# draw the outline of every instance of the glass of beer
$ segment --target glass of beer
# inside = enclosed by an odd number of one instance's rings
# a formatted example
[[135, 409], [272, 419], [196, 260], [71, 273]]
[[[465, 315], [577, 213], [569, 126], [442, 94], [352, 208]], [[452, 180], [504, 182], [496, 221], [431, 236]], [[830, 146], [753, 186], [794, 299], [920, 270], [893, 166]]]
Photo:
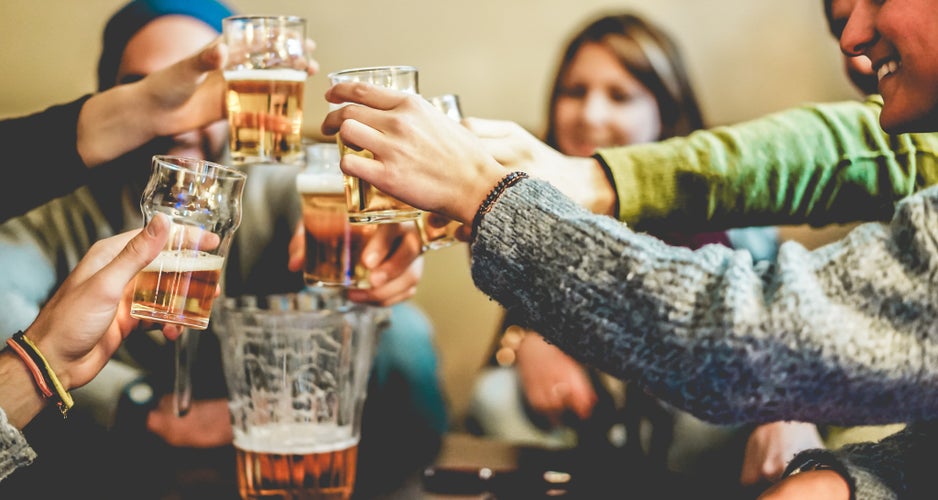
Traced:
[[[451, 220], [443, 216], [430, 212], [422, 212], [421, 217], [417, 220], [424, 251], [445, 248], [457, 242], [456, 232], [463, 225], [459, 222]], [[458, 95], [454, 94], [443, 94], [426, 99], [446, 115], [457, 122], [462, 122], [463, 116]]]
[[379, 328], [383, 326], [384, 308], [354, 304], [337, 305], [340, 299], [323, 300], [318, 293], [302, 292], [297, 294], [262, 297], [241, 297], [225, 299], [216, 312], [225, 378], [229, 390], [228, 401], [233, 428], [239, 493], [243, 499], [350, 499], [355, 483], [363, 406]]
[[224, 68], [224, 76], [227, 83], [226, 101], [228, 110], [230, 153], [232, 162], [238, 166], [258, 163], [301, 164], [304, 152], [301, 133], [303, 110], [304, 84], [307, 78], [306, 19], [294, 16], [234, 16], [223, 19], [223, 38], [229, 49], [228, 61]]
[[216, 290], [233, 236], [241, 221], [241, 198], [246, 178], [245, 173], [208, 161], [192, 158], [159, 155], [152, 158], [152, 172], [140, 200], [145, 224], [157, 213], [167, 214], [171, 221], [171, 235], [166, 246], [159, 256], [137, 275], [130, 314], [135, 318], [164, 323], [173, 323], [198, 330], [207, 328]]
[[349, 221], [346, 199], [344, 176], [339, 166], [340, 157], [338, 145], [330, 143], [318, 143], [307, 146], [306, 160], [308, 165], [297, 174], [296, 185], [300, 197], [305, 235], [305, 249], [304, 282], [310, 286], [335, 286], [357, 288], [368, 287], [368, 270], [359, 264], [363, 248], [374, 231], [373, 225], [356, 224], [353, 228]]
[[[345, 176], [348, 213], [350, 220], [354, 223], [377, 223], [410, 221], [419, 217], [419, 210], [382, 192], [370, 184], [356, 177]], [[382, 87], [391, 88], [414, 94], [418, 94], [418, 70], [412, 66], [385, 66], [349, 69], [328, 74], [332, 84], [347, 82], [362, 82]], [[352, 154], [373, 158], [372, 152], [363, 149], [357, 151], [344, 145], [338, 140], [341, 155]], [[330, 108], [334, 109], [345, 104], [331, 104]]]
[[198, 159], [173, 156], [153, 156], [151, 175], [141, 197], [141, 206], [145, 224], [157, 213], [167, 214], [171, 221], [171, 233], [166, 246], [157, 257], [137, 275], [130, 313], [135, 318], [163, 323], [174, 323], [184, 326], [183, 333], [175, 342], [176, 376], [174, 387], [176, 414], [182, 416], [188, 412], [191, 402], [189, 374], [190, 353], [195, 347], [195, 339], [189, 329], [204, 330], [208, 326], [217, 288], [232, 238], [241, 221], [241, 198], [246, 178], [244, 173], [218, 164]]

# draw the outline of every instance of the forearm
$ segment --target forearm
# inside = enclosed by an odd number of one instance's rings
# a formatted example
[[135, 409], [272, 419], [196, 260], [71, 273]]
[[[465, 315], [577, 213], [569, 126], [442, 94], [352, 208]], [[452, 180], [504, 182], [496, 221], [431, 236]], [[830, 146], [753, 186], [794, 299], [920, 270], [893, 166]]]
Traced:
[[[858, 228], [842, 242], [811, 253], [796, 244], [783, 245], [775, 266], [754, 266], [748, 254], [712, 244], [696, 252], [663, 244], [660, 240], [635, 233], [610, 218], [590, 214], [544, 183], [526, 179], [508, 190], [483, 219], [472, 248], [472, 274], [478, 288], [524, 318], [525, 324], [579, 359], [621, 378], [638, 381], [659, 397], [708, 420], [723, 423], [798, 420], [849, 424], [880, 423], [938, 415], [938, 397], [920, 389], [938, 381], [938, 344], [933, 328], [936, 300], [931, 275], [938, 267], [928, 243], [936, 238], [938, 189], [905, 205], [892, 228], [877, 223]], [[903, 297], [902, 307], [892, 306], [893, 297]], [[881, 342], [888, 342], [891, 348], [884, 354]]]
[[141, 96], [139, 83], [119, 86], [90, 97], [82, 108], [78, 118], [77, 129], [77, 149], [86, 166], [93, 167], [114, 159], [136, 148], [155, 137], [155, 112]]
[[17, 428], [21, 429], [27, 424], [44, 408], [46, 401], [42, 398], [28, 369], [22, 360], [14, 353], [8, 350], [0, 352], [0, 400], [0, 406], [6, 414], [10, 424]]
[[[0, 149], [7, 152], [7, 164], [12, 165], [23, 165], [29, 167], [17, 169], [18, 180], [25, 186], [30, 186], [29, 190], [20, 190], [17, 195], [4, 197], [0, 203], [0, 221], [22, 214], [57, 197], [65, 195], [88, 181], [89, 173], [77, 151], [75, 128], [79, 113], [87, 98], [83, 97], [67, 104], [54, 106], [29, 116], [0, 120]], [[38, 151], [42, 151], [41, 162], [37, 163], [34, 154]]]
[[885, 135], [877, 122], [881, 105], [874, 100], [799, 107], [733, 126], [719, 127], [658, 143], [600, 150], [615, 179], [620, 219], [642, 229], [667, 224], [671, 230], [708, 230], [735, 227], [809, 223], [817, 226], [834, 223], [888, 219], [897, 200], [938, 180], [938, 134]]

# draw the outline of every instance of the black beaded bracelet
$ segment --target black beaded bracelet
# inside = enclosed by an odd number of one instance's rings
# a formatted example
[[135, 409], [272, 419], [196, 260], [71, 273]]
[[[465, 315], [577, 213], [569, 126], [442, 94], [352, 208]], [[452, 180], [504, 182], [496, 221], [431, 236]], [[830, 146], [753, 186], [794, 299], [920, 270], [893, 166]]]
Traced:
[[526, 172], [520, 171], [513, 171], [502, 178], [493, 188], [482, 202], [473, 220], [471, 235], [471, 240], [475, 240], [478, 228], [481, 223], [481, 218], [491, 210], [495, 202], [499, 199], [506, 189], [524, 178], [530, 177]]

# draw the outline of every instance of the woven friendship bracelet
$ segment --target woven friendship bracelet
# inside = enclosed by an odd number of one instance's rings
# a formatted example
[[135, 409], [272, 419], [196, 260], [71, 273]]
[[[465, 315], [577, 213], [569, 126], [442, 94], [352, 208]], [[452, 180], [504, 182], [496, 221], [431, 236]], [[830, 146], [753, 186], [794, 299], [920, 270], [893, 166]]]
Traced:
[[488, 213], [507, 188], [513, 185], [522, 179], [530, 177], [527, 173], [522, 171], [513, 171], [502, 178], [493, 188], [482, 202], [473, 220], [471, 234], [471, 239], [474, 240], [479, 226], [484, 215]]
[[42, 370], [36, 362], [30, 355], [11, 338], [7, 338], [6, 342], [10, 349], [19, 356], [30, 372], [41, 394], [45, 398], [50, 398], [54, 394], [45, 381], [45, 376]]
[[[69, 410], [74, 405], [74, 401], [69, 393], [61, 383], [55, 374], [52, 368], [34, 343], [21, 331], [13, 335], [7, 342], [12, 346], [11, 341], [24, 352], [34, 365], [38, 368], [38, 372], [42, 377], [36, 380], [41, 392], [45, 395], [43, 388], [51, 393], [48, 397], [55, 397], [58, 408], [63, 417], [66, 417]], [[37, 372], [30, 369], [35, 376]], [[21, 351], [14, 348], [19, 353]]]

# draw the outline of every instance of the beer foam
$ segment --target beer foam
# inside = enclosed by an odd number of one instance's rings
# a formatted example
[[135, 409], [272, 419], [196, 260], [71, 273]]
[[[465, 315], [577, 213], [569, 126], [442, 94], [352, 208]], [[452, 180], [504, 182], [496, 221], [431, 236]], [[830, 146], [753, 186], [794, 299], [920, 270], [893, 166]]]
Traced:
[[310, 174], [300, 172], [296, 178], [296, 183], [297, 191], [301, 193], [318, 193], [327, 194], [344, 193], [345, 189], [344, 184], [344, 179], [341, 175], [331, 174]]
[[315, 453], [325, 453], [347, 449], [358, 444], [359, 438], [352, 435], [352, 425], [340, 426], [334, 424], [316, 423], [291, 424], [285, 423], [279, 423], [259, 426], [252, 426], [246, 431], [236, 428], [234, 432], [234, 445], [241, 450], [259, 453], [284, 454], [292, 454], [301, 455]]
[[278, 69], [247, 69], [228, 71], [224, 71], [224, 78], [228, 81], [241, 81], [245, 80], [258, 81], [285, 81], [302, 82], [306, 80], [308, 75], [306, 71], [286, 68], [280, 68]]
[[222, 269], [224, 260], [222, 256], [210, 254], [205, 252], [192, 250], [163, 250], [143, 271], [183, 272], [206, 271], [214, 271]]

